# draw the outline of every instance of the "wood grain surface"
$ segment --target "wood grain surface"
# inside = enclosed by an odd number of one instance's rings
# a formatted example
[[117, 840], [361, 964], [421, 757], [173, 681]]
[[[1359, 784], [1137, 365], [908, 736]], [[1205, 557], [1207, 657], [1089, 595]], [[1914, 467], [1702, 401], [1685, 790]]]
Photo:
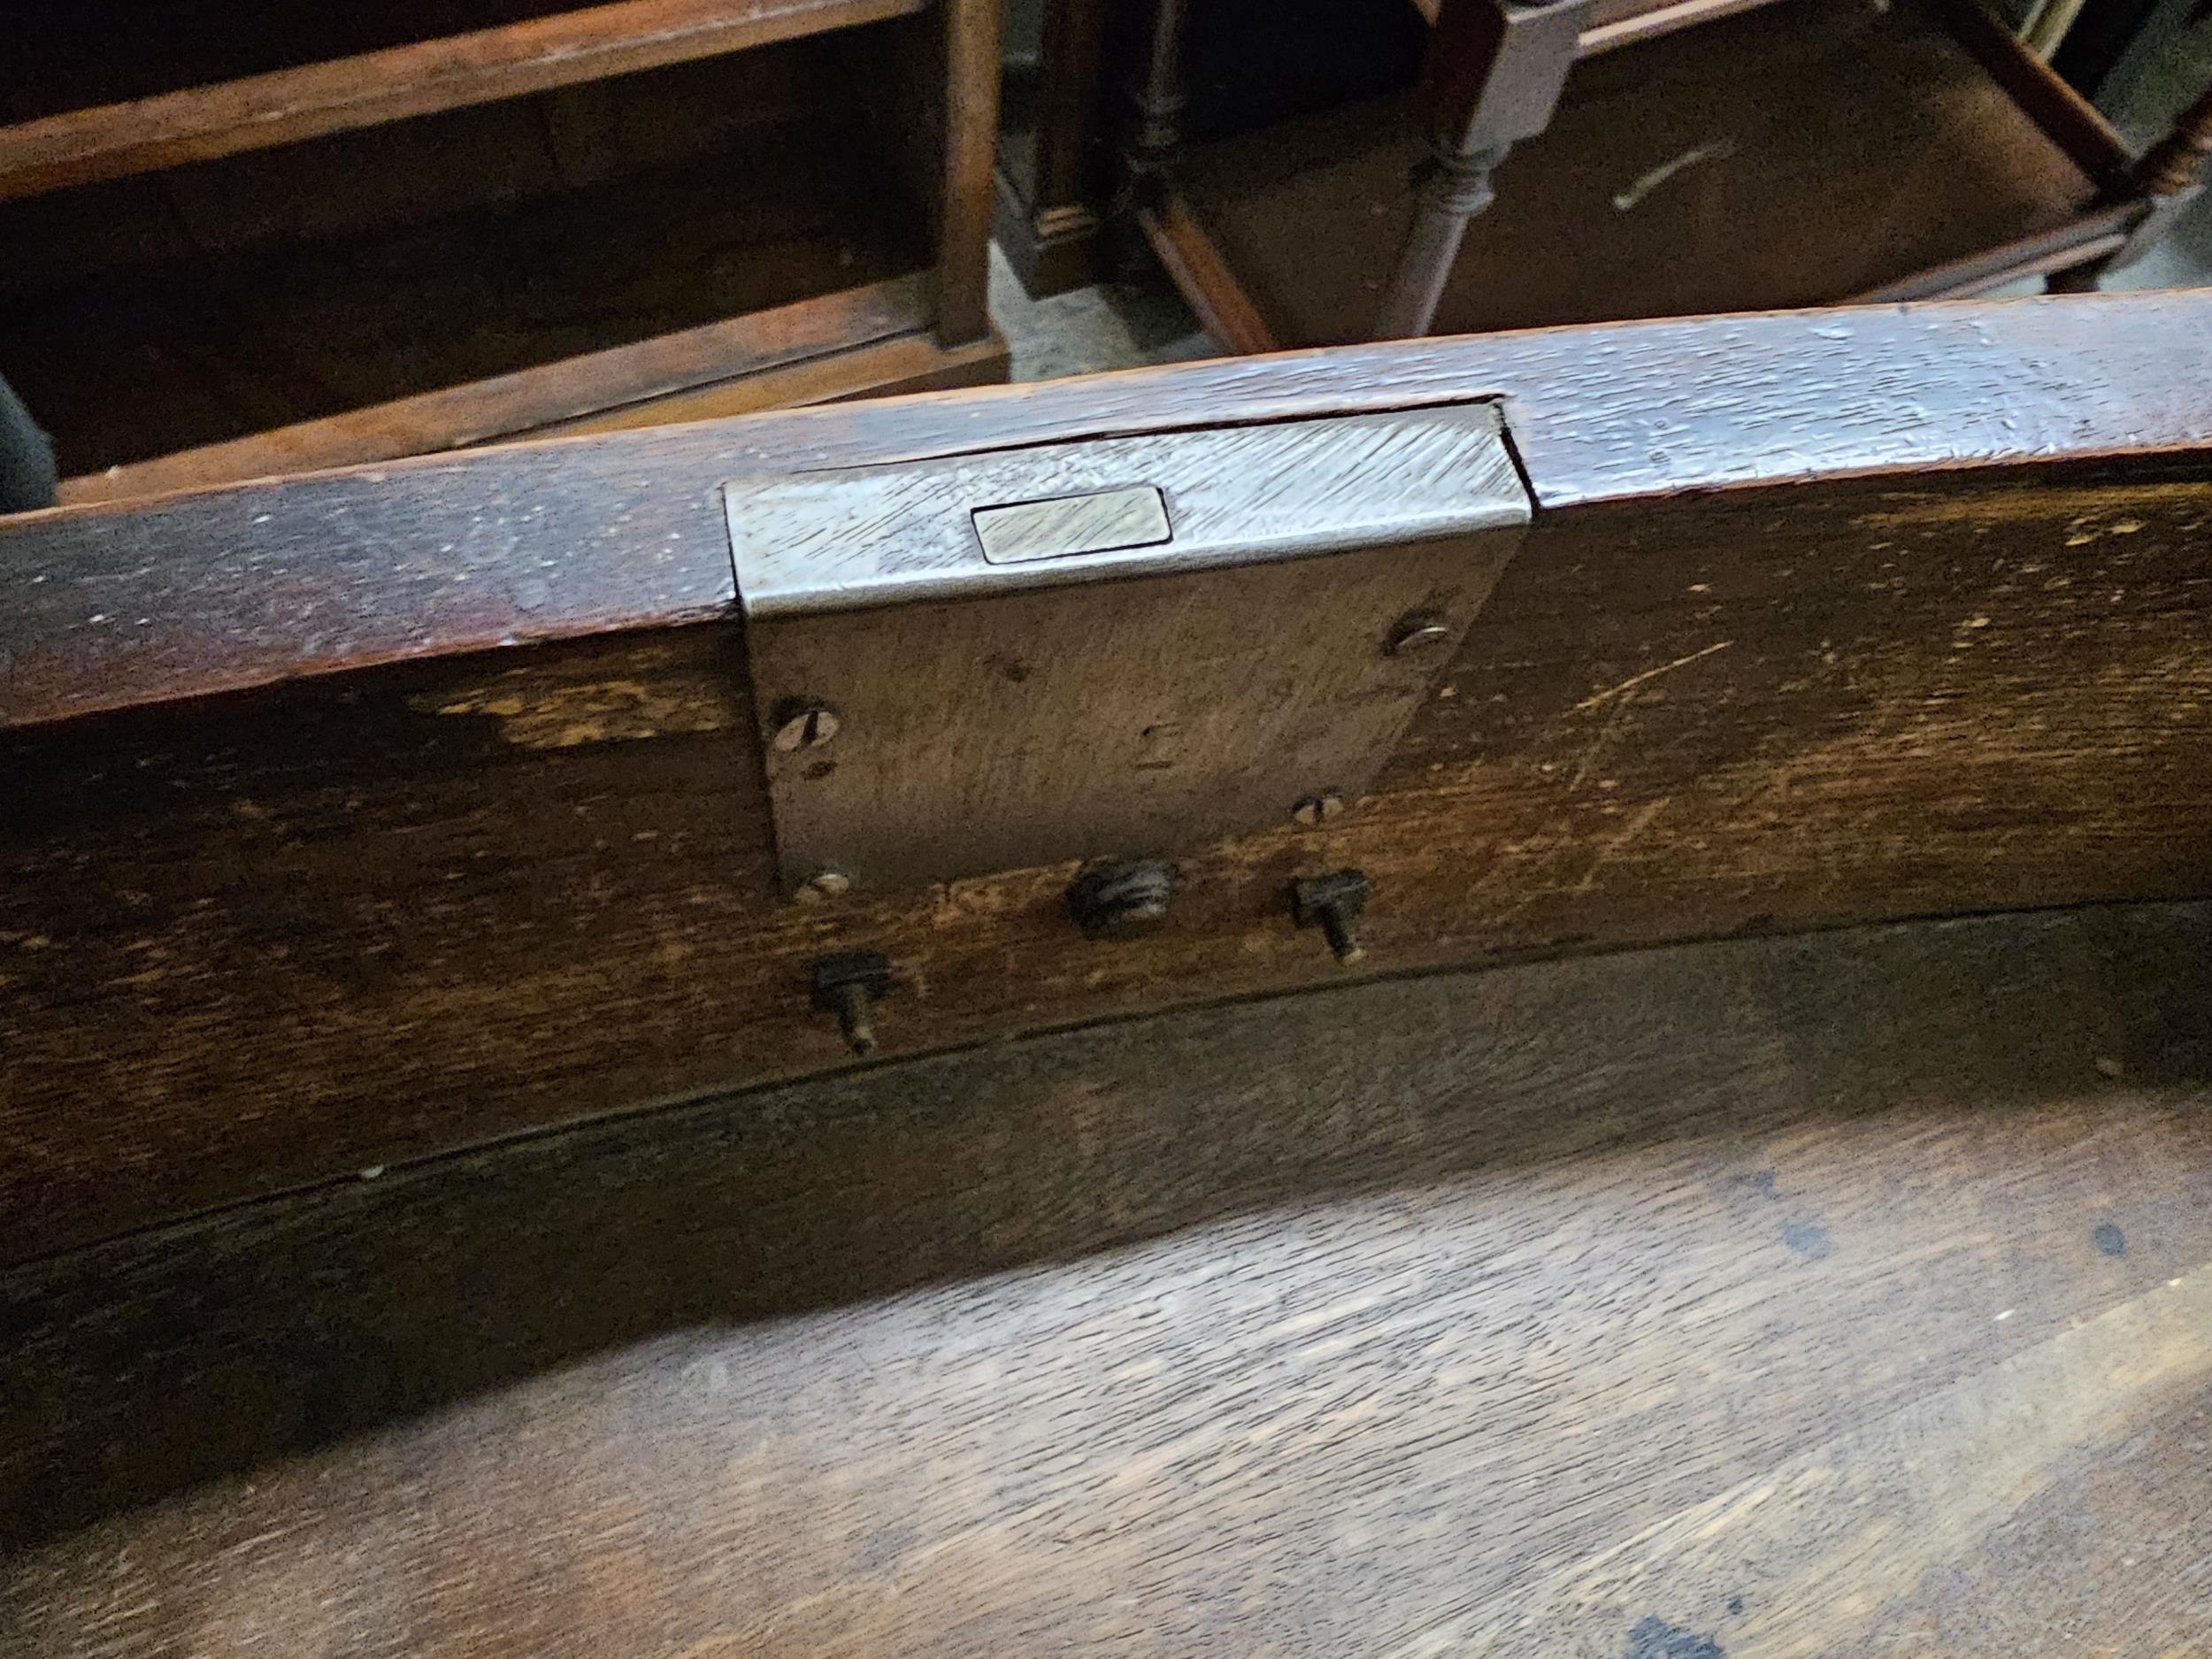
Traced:
[[1076, 1031], [782, 1087], [751, 1100], [573, 1132], [263, 1204], [16, 1270], [1, 1279], [0, 1650], [50, 1655], [1194, 1653], [1301, 1655], [1559, 1654], [1611, 1659], [2192, 1653], [2212, 1633], [2212, 1513], [2203, 1449], [2212, 1382], [2212, 908], [2122, 907], [1747, 941], [1348, 987]]
[[[2202, 449], [2212, 443], [2212, 294], [2186, 290], [1664, 321], [1380, 345], [1188, 365], [426, 457], [135, 503], [0, 518], [0, 727], [391, 661], [701, 618], [733, 601], [718, 488], [731, 472], [862, 464], [1083, 436], [1502, 397], [1533, 496], [1547, 509], [1887, 471], [1911, 472]], [[223, 560], [147, 557], [154, 545], [221, 548]], [[456, 522], [480, 526], [480, 542], [431, 533]], [[301, 615], [266, 602], [280, 579]], [[640, 570], [680, 587], [659, 599]]]
[[[18, 522], [0, 536], [19, 611], [0, 607], [16, 730], [1, 761], [19, 784], [0, 808], [0, 1255], [19, 1259], [240, 1198], [575, 1119], [846, 1064], [833, 1025], [808, 1007], [810, 964], [841, 949], [886, 951], [900, 982], [877, 1022], [885, 1053], [905, 1056], [1053, 1026], [1333, 981], [1341, 972], [1286, 912], [1293, 878], [1355, 864], [1374, 879], [1368, 969], [1381, 973], [1878, 918], [2206, 893], [2212, 867], [2212, 664], [2205, 642], [2208, 427], [2189, 354], [2212, 351], [2204, 296], [2021, 305], [1711, 322], [1232, 365], [561, 444]], [[1171, 925], [1145, 941], [1087, 942], [1067, 923], [1064, 867], [1016, 872], [895, 902], [780, 905], [720, 528], [713, 482], [733, 472], [1093, 430], [1465, 392], [1500, 385], [1540, 511], [1524, 548], [1367, 800], [1333, 825], [1188, 850]], [[73, 707], [141, 701], [165, 684], [179, 700], [70, 719]]]

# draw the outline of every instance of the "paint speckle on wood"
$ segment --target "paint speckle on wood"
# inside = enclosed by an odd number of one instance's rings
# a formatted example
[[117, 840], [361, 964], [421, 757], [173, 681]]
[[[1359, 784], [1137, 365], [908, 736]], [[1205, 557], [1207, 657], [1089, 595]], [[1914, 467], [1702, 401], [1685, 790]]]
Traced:
[[1784, 1243], [1795, 1254], [1809, 1260], [1824, 1260], [1833, 1253], [1834, 1246], [1827, 1229], [1819, 1224], [1802, 1220], [1792, 1220], [1782, 1225], [1781, 1234]]
[[1716, 1639], [1672, 1624], [1655, 1616], [1647, 1616], [1639, 1620], [1630, 1632], [1628, 1644], [1623, 1651], [1622, 1659], [1725, 1659], [1724, 1652]]

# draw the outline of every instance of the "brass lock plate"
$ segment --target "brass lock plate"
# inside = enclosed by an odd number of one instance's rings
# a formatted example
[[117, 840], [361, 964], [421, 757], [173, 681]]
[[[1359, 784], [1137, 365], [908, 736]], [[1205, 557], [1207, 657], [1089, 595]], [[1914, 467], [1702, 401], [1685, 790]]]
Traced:
[[1077, 858], [1161, 856], [1288, 820], [1296, 803], [1322, 794], [1354, 797], [1373, 777], [1517, 548], [1532, 511], [1493, 403], [1469, 404], [1086, 440], [878, 465], [727, 480], [725, 495], [783, 879], [794, 890], [826, 870], [862, 890], [888, 890]]

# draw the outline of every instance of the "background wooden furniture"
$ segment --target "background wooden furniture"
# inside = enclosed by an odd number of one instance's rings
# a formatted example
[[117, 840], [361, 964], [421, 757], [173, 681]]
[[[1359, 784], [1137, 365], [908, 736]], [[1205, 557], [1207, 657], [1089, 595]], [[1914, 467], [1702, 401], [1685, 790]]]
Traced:
[[[1465, 105], [1469, 35], [1443, 27], [1417, 92], [1285, 121], [1213, 142], [1160, 147], [1144, 168], [1156, 180], [1142, 223], [1170, 271], [1217, 336], [1239, 349], [1362, 339], [1373, 334], [1481, 331], [1634, 316], [1717, 312], [1841, 301], [1969, 295], [2024, 275], [2075, 271], [2142, 246], [2140, 233], [2186, 180], [2171, 167], [2142, 167], [2098, 115], [1970, 0], [1902, 0], [1883, 6], [1792, 0], [1778, 6], [1626, 4], [1592, 12], [1563, 99], [1543, 134], [1515, 147], [1495, 171], [1495, 200], [1481, 211], [1454, 261], [1448, 225], [1419, 246], [1406, 181], [1425, 153], [1409, 104], [1448, 129]], [[2184, 121], [2184, 145], [2212, 139], [2212, 98]], [[1432, 319], [1423, 317], [1442, 273], [1449, 275]]]
[[[1157, 19], [1145, 4], [1102, 0], [1012, 0], [998, 164], [995, 237], [1030, 293], [1040, 296], [1102, 280], [1143, 247], [1117, 237], [1117, 204], [1145, 94], [1145, 70]], [[1417, 73], [1427, 29], [1417, 11], [1390, 0], [1209, 0], [1169, 17], [1181, 44], [1170, 102], [1159, 116], [1176, 131], [1202, 142], [1398, 90]]]
[[1000, 15], [996, 0], [627, 0], [579, 9], [541, 0], [402, 0], [304, 10], [276, 4], [136, 7], [94, 1], [29, 10], [15, 27], [0, 111], [0, 367], [58, 439], [67, 500], [87, 500], [444, 449], [529, 432], [588, 429], [1001, 376], [1005, 361], [983, 299]]
[[2074, 20], [2050, 58], [2053, 67], [2072, 85], [2103, 105], [2115, 92], [2124, 95], [2151, 58], [2170, 45], [2174, 35], [2195, 19], [2209, 16], [2202, 0], [2083, 0]]
[[1011, 0], [1008, 7], [1006, 57], [995, 185], [994, 235], [1030, 295], [1041, 297], [1100, 281], [1109, 264], [1100, 240], [1106, 198], [1113, 188], [1113, 147], [1109, 139], [1118, 102], [1105, 68], [1104, 39], [1109, 21], [1104, 0]]

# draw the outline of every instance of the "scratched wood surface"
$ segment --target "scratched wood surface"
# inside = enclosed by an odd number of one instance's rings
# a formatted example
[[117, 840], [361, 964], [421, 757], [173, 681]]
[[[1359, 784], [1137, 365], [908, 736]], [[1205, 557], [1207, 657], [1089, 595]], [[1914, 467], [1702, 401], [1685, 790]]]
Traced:
[[755, 1100], [588, 1128], [277, 1200], [1, 1276], [0, 1651], [56, 1655], [1196, 1653], [1757, 1659], [1795, 1655], [2178, 1655], [2212, 1640], [2212, 906], [2108, 908], [1732, 941], [1367, 985], [1096, 1027], [784, 1087]]
[[[841, 1066], [835, 1031], [807, 1008], [808, 964], [835, 949], [882, 949], [901, 980], [877, 1025], [887, 1055], [912, 1055], [1072, 1022], [1335, 981], [1340, 971], [1286, 916], [1291, 879], [1348, 863], [1373, 876], [1370, 968], [1379, 972], [1889, 917], [2207, 892], [2212, 860], [2208, 568], [2212, 296], [1924, 309], [1583, 331], [1229, 365], [501, 451], [121, 509], [31, 517], [0, 530], [11, 791], [0, 810], [0, 1256], [19, 1259], [246, 1196], [579, 1118]], [[1320, 833], [1285, 828], [1189, 854], [1171, 926], [1146, 941], [1094, 946], [1066, 923], [1064, 868], [1018, 872], [895, 902], [780, 905], [714, 484], [735, 469], [944, 451], [964, 443], [1463, 396], [1499, 389], [1540, 511], [1528, 540], [1366, 803]]]
[[[0, 728], [382, 663], [718, 617], [734, 598], [718, 485], [734, 472], [856, 465], [1016, 444], [1502, 397], [1533, 496], [1553, 510], [1864, 473], [1967, 471], [2086, 456], [2201, 451], [2212, 439], [2212, 294], [2185, 290], [1659, 321], [1237, 358], [428, 457], [173, 497], [0, 519], [0, 643], [11, 667], [0, 687]], [[160, 556], [174, 548], [221, 549], [220, 559]]]

